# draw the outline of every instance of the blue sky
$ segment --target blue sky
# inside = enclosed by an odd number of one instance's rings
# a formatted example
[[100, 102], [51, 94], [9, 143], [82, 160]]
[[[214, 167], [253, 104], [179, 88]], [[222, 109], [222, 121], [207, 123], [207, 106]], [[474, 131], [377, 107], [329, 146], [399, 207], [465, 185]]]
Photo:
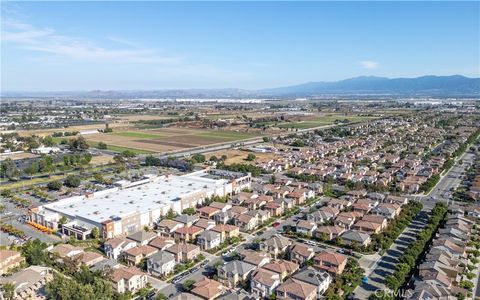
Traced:
[[288, 85], [312, 81], [330, 81], [363, 75], [395, 77], [414, 77], [428, 74], [439, 75], [461, 74], [472, 77], [480, 77], [480, 2], [221, 2], [2, 2], [1, 90], [51, 90], [217, 88], [233, 87], [252, 89]]

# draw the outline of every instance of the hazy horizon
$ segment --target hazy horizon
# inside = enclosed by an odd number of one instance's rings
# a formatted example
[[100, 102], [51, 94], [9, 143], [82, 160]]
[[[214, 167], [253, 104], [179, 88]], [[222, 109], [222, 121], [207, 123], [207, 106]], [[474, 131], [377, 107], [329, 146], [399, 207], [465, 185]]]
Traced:
[[441, 76], [458, 74], [469, 77], [480, 77], [480, 37], [479, 2], [239, 2], [205, 3], [195, 2], [2, 2], [2, 69], [2, 91], [55, 91], [235, 88], [252, 90], [322, 81], [336, 81], [359, 76], [404, 77], [412, 78], [427, 75]]

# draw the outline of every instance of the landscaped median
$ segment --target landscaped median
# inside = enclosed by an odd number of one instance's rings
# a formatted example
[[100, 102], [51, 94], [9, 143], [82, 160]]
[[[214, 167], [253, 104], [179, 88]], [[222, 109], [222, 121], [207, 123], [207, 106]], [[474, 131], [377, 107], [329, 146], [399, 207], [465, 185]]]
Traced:
[[399, 259], [399, 263], [395, 265], [395, 270], [393, 274], [385, 278], [385, 283], [387, 287], [396, 292], [401, 287], [406, 284], [414, 271], [420, 259], [430, 244], [435, 234], [447, 215], [448, 208], [445, 203], [437, 203], [431, 212], [430, 217], [426, 226], [417, 236], [415, 241], [408, 247]]

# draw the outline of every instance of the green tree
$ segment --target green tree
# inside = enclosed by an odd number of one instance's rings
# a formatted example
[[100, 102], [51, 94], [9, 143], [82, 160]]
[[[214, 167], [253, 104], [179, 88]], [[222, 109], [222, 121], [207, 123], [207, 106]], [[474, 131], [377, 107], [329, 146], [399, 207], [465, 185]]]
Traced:
[[181, 212], [184, 214], [190, 215], [194, 215], [196, 211], [195, 208], [191, 207], [185, 209]]
[[22, 171], [30, 176], [31, 179], [35, 173], [36, 175], [39, 171], [39, 166], [37, 162], [33, 162]]
[[107, 149], [108, 147], [108, 145], [107, 144], [103, 142], [99, 142], [97, 146], [98, 149]]
[[187, 292], [191, 290], [193, 287], [193, 286], [196, 282], [195, 280], [189, 279], [185, 281], [184, 282], [182, 286], [183, 290]]
[[64, 182], [65, 186], [73, 188], [80, 186], [81, 182], [81, 180], [79, 176], [73, 175], [68, 175]]
[[257, 157], [253, 154], [251, 153], [250, 152], [247, 156], [246, 160], [249, 161], [254, 161], [256, 158]]
[[17, 178], [20, 174], [20, 172], [11, 158], [6, 158], [0, 165], [0, 176], [4, 178], [7, 178], [11, 180]]
[[8, 300], [12, 300], [14, 299], [15, 291], [15, 286], [11, 283], [6, 283], [2, 285], [3, 292], [3, 296]]
[[91, 233], [92, 238], [96, 239], [99, 238], [100, 234], [99, 229], [97, 227], [93, 227], [95, 228], [92, 228]]
[[79, 137], [72, 139], [69, 142], [69, 146], [71, 150], [78, 151], [84, 151], [88, 149], [89, 147], [88, 143], [87, 142], [83, 136], [79, 136]]
[[22, 255], [25, 257], [26, 261], [29, 265], [41, 265], [50, 262], [48, 255], [45, 250], [48, 246], [47, 244], [40, 241], [38, 238], [34, 240], [29, 240], [22, 246], [21, 251]]
[[52, 181], [47, 184], [48, 189], [52, 190], [56, 190], [57, 191], [61, 189], [63, 185], [60, 181], [56, 180]]
[[167, 300], [167, 297], [162, 293], [158, 293], [154, 299], [155, 300]]

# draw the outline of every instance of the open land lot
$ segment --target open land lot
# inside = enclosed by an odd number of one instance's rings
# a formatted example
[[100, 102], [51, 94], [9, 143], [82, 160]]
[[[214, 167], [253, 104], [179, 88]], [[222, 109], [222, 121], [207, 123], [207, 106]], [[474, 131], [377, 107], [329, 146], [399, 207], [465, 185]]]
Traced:
[[210, 130], [205, 130], [182, 128], [160, 128], [151, 130], [140, 130], [116, 131], [106, 134], [93, 134], [84, 136], [92, 147], [96, 147], [100, 141], [107, 144], [109, 150], [121, 152], [128, 149], [140, 154], [144, 153], [172, 151], [182, 149], [240, 140], [257, 137], [256, 134], [232, 131]]
[[337, 115], [313, 116], [298, 121], [286, 122], [268, 122], [264, 124], [269, 126], [275, 125], [280, 128], [287, 128], [304, 129], [334, 124], [337, 121], [347, 120], [350, 122], [358, 122], [371, 120], [376, 118], [375, 117], [359, 116], [347, 116], [339, 114]]

